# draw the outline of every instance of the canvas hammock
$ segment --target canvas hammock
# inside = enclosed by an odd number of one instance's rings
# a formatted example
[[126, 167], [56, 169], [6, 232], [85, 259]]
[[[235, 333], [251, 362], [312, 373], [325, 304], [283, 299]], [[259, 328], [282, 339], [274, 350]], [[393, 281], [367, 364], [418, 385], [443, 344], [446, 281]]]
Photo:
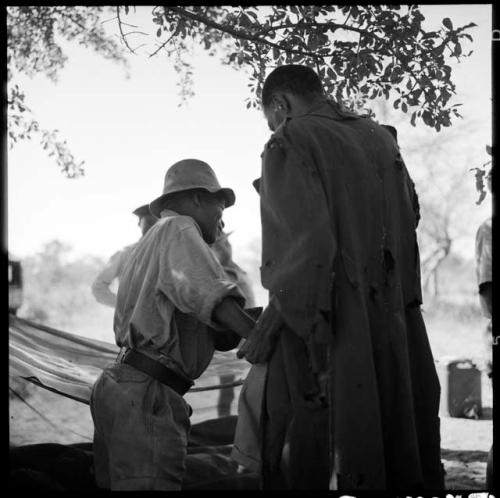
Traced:
[[[115, 361], [119, 348], [113, 344], [80, 336], [35, 323], [11, 314], [9, 318], [9, 376], [23, 378], [44, 388], [84, 403], [88, 404], [93, 384], [105, 366]], [[216, 407], [216, 397], [198, 396], [194, 393], [233, 387], [241, 385], [249, 369], [249, 365], [246, 361], [238, 359], [234, 351], [216, 352], [208, 368], [186, 395], [186, 399], [189, 403], [191, 398], [203, 399], [204, 407], [192, 399], [197, 409], [208, 410]], [[233, 375], [231, 382], [221, 383], [220, 376]]]

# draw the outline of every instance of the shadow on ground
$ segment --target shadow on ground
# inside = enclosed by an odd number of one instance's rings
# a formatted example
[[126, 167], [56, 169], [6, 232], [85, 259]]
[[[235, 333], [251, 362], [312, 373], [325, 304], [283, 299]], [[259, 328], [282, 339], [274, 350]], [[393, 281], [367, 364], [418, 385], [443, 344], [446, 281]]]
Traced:
[[441, 449], [441, 456], [446, 471], [445, 480], [445, 486], [446, 490], [481, 490], [485, 489], [486, 477], [486, 468], [488, 452], [484, 451], [470, 450], [459, 450]]
[[463, 463], [476, 462], [487, 462], [488, 452], [484, 451], [469, 451], [459, 450], [441, 449], [441, 459], [446, 460], [452, 461], [453, 460], [458, 460]]
[[493, 417], [492, 412], [492, 408], [490, 407], [483, 407], [482, 410], [481, 416], [478, 418], [481, 420], [492, 420]]

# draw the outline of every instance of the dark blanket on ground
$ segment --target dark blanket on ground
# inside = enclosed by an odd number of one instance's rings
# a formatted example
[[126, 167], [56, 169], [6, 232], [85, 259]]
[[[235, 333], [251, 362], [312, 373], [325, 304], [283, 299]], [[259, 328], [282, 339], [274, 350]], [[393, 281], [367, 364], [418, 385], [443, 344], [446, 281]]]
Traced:
[[[45, 443], [11, 447], [9, 456], [10, 476], [9, 488], [15, 490], [28, 490], [39, 489], [89, 491], [98, 490], [92, 474], [92, 443], [85, 443], [68, 445]], [[198, 489], [202, 490], [219, 489], [259, 489], [258, 475], [251, 473], [237, 473], [237, 463], [230, 458], [237, 417], [229, 416], [197, 423], [192, 426], [189, 439], [184, 486], [185, 490]]]

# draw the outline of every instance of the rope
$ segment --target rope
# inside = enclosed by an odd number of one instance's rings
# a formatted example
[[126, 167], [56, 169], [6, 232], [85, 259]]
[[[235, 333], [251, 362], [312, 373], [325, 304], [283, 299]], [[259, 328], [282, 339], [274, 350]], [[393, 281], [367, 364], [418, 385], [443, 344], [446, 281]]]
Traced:
[[243, 384], [243, 380], [238, 380], [230, 383], [220, 384], [218, 384], [213, 386], [195, 387], [191, 388], [188, 392], [188, 393], [193, 392], [200, 392], [218, 389], [222, 389], [240, 386], [241, 385]]
[[[40, 417], [45, 421], [51, 426], [59, 431], [61, 430], [61, 427], [56, 425], [44, 415], [33, 406], [29, 403], [15, 390], [9, 385], [9, 390], [18, 398], [24, 403]], [[76, 435], [89, 441], [93, 441], [90, 438], [77, 432], [70, 429], [66, 428], [66, 431], [71, 432]]]
[[50, 387], [43, 384], [35, 377], [20, 377], [42, 388], [55, 393], [76, 401], [89, 405], [90, 404], [88, 399], [80, 398], [56, 389]]
[[[74, 400], [85, 404], [89, 405], [89, 400], [81, 398], [68, 394], [64, 392], [47, 386], [41, 383], [37, 378], [33, 377], [21, 377], [24, 379], [42, 388]], [[188, 393], [201, 392], [219, 389], [223, 389], [237, 387], [243, 385], [243, 380], [237, 380], [231, 383], [219, 384], [211, 386], [194, 387], [189, 390]]]

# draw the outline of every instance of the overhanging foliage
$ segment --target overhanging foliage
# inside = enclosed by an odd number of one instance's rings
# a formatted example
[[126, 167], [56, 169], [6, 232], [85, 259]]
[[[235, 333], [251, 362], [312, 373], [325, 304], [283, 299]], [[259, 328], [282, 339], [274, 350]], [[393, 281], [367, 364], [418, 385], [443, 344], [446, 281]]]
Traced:
[[[152, 12], [152, 22], [158, 26], [156, 34], [160, 44], [153, 54], [163, 50], [182, 58], [187, 53], [186, 46], [192, 43], [203, 47], [213, 55], [215, 47], [223, 51], [223, 63], [250, 68], [249, 95], [246, 105], [257, 107], [265, 75], [270, 69], [283, 64], [306, 64], [316, 70], [322, 79], [326, 93], [339, 100], [359, 108], [368, 100], [382, 96], [391, 101], [394, 107], [409, 115], [413, 126], [419, 120], [438, 131], [443, 127], [451, 126], [453, 117], [459, 117], [458, 104], [448, 103], [455, 91], [449, 59], [461, 60], [470, 55], [472, 51], [465, 52], [462, 46], [464, 40], [473, 41], [468, 31], [476, 25], [455, 26], [450, 18], [443, 19], [441, 27], [435, 31], [425, 31], [422, 26], [423, 15], [417, 6], [381, 5], [310, 6], [188, 6], [155, 6]], [[125, 13], [130, 13], [129, 7], [123, 7]]]

